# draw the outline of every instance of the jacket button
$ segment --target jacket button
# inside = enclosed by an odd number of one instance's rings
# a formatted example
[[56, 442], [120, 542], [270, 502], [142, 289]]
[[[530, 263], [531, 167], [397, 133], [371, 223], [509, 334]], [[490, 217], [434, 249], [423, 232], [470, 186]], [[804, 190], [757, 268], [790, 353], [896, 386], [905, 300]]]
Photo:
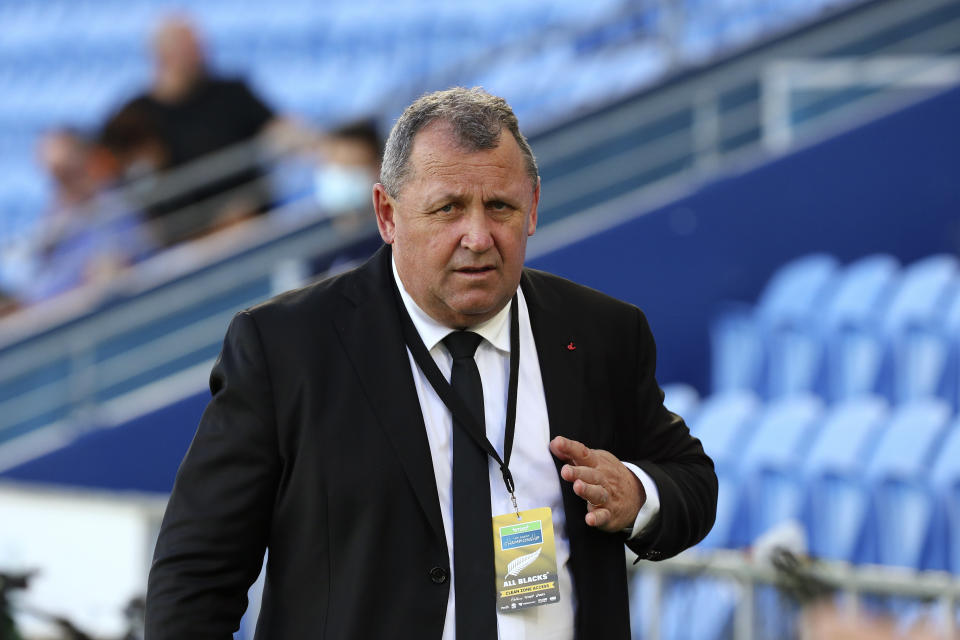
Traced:
[[432, 581], [436, 584], [442, 584], [446, 582], [449, 575], [447, 570], [439, 566], [436, 566], [430, 569], [429, 574]]

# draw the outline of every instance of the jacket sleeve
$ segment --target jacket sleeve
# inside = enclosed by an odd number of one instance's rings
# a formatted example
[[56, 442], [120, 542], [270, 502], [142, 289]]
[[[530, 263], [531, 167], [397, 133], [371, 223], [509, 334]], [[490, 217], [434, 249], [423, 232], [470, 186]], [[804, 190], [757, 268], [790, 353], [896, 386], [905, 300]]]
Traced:
[[657, 560], [673, 556], [703, 539], [712, 527], [716, 513], [718, 484], [712, 461], [704, 451], [699, 440], [692, 436], [682, 418], [668, 411], [663, 404], [664, 395], [655, 378], [656, 346], [645, 316], [638, 309], [638, 335], [635, 352], [636, 372], [636, 419], [639, 423], [628, 437], [627, 449], [639, 458], [628, 460], [646, 472], [655, 481], [660, 497], [660, 511], [655, 522], [638, 537], [626, 543], [642, 559]]
[[210, 378], [212, 398], [203, 415], [191, 445], [179, 470], [160, 530], [149, 578], [146, 608], [146, 639], [155, 640], [188, 638], [226, 640], [232, 637], [246, 608], [248, 588], [259, 574], [270, 530], [271, 515], [281, 471], [271, 386], [258, 329], [252, 316], [243, 311], [233, 318]]

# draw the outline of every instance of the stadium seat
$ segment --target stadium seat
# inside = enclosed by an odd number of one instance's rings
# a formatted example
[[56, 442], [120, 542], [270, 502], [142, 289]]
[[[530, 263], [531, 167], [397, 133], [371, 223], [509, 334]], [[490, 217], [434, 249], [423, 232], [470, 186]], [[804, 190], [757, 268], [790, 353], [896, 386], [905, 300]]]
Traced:
[[949, 348], [945, 324], [946, 317], [944, 312], [957, 294], [958, 260], [950, 255], [934, 255], [914, 263], [904, 270], [902, 281], [882, 317], [882, 331], [888, 346], [880, 383], [884, 392], [897, 403], [934, 395], [938, 391], [945, 369]]
[[816, 304], [820, 301], [825, 289], [837, 272], [839, 265], [834, 257], [824, 254], [814, 254], [792, 261], [777, 271], [765, 289], [759, 300], [757, 311], [758, 318], [765, 328], [770, 329], [779, 325], [807, 321], [816, 310]]
[[825, 367], [819, 388], [828, 400], [838, 401], [874, 391], [875, 373], [881, 366], [883, 352], [879, 340], [879, 315], [882, 307], [891, 294], [898, 280], [899, 264], [891, 255], [870, 255], [849, 265], [838, 282], [824, 313], [823, 330], [826, 349]]
[[770, 398], [781, 397], [793, 393], [808, 392], [814, 389], [820, 356], [819, 317], [827, 297], [835, 287], [837, 278], [842, 273], [833, 259], [825, 256], [815, 255], [809, 257], [801, 276], [779, 291], [781, 298], [775, 306], [768, 303], [769, 310], [761, 314], [766, 345], [766, 358], [764, 378], [766, 396]]
[[[836, 259], [824, 254], [814, 254], [799, 258], [780, 268], [767, 285], [755, 308], [748, 306], [732, 306], [724, 311], [711, 326], [711, 340], [713, 364], [713, 390], [720, 391], [735, 389], [752, 389], [763, 394], [769, 391], [764, 381], [764, 371], [767, 366], [768, 353], [775, 352], [773, 360], [778, 371], [783, 367], [790, 352], [780, 354], [780, 346], [770, 349], [769, 341], [777, 341], [776, 335], [790, 334], [798, 327], [811, 326], [824, 294], [839, 268]], [[790, 389], [786, 381], [775, 388], [777, 394]]]
[[946, 438], [936, 457], [929, 477], [934, 496], [934, 523], [927, 544], [924, 568], [950, 571], [955, 574], [960, 574], [960, 418], [951, 424]]
[[941, 254], [928, 257], [909, 265], [904, 271], [902, 281], [883, 315], [883, 329], [888, 334], [895, 334], [912, 324], [923, 324], [935, 319], [942, 310], [942, 305], [957, 275], [958, 263], [956, 258], [951, 255]]
[[702, 403], [697, 416], [690, 422], [692, 433], [701, 440], [704, 448], [714, 461], [719, 483], [719, 491], [716, 521], [710, 533], [698, 546], [702, 548], [713, 548], [729, 546], [736, 521], [735, 515], [737, 492], [737, 473], [741, 451], [752, 435], [755, 418], [762, 408], [758, 399], [752, 392], [735, 391], [712, 396]]
[[700, 640], [720, 640], [732, 638], [734, 609], [739, 596], [738, 586], [731, 581], [705, 577], [681, 578], [672, 582], [664, 599], [662, 618], [661, 638], [665, 640], [686, 640], [693, 638]]
[[701, 440], [713, 459], [716, 466], [736, 468], [745, 442], [752, 433], [752, 421], [759, 413], [762, 407], [759, 398], [751, 391], [732, 391], [725, 393], [712, 395], [702, 402], [697, 417], [690, 422], [691, 432]]
[[821, 400], [816, 396], [804, 394], [779, 400], [769, 405], [754, 429], [753, 437], [743, 445], [739, 472], [741, 492], [739, 497], [737, 525], [734, 531], [734, 541], [748, 546], [761, 535], [777, 525], [800, 517], [803, 493], [803, 481], [799, 472], [808, 448], [818, 430], [823, 409]]
[[950, 296], [950, 301], [943, 311], [943, 336], [947, 344], [947, 352], [939, 385], [936, 394], [950, 403], [955, 412], [960, 410], [960, 283], [957, 283], [955, 292]]
[[666, 408], [680, 416], [690, 425], [699, 408], [700, 400], [699, 394], [695, 388], [687, 384], [681, 383], [675, 383], [671, 384], [663, 385], [662, 390], [664, 393], [664, 404]]
[[808, 453], [802, 467], [806, 485], [802, 519], [806, 526], [809, 552], [815, 557], [852, 562], [856, 554], [858, 538], [867, 514], [868, 498], [862, 475], [863, 469], [888, 418], [887, 400], [874, 396], [865, 396], [846, 401], [833, 407], [825, 417], [821, 428]]
[[919, 569], [923, 562], [924, 547], [931, 525], [933, 513], [933, 498], [928, 479], [928, 471], [934, 460], [944, 437], [950, 414], [949, 406], [940, 399], [926, 399], [903, 405], [894, 412], [865, 470], [865, 476], [870, 485], [871, 502], [864, 533], [864, 561]]
[[724, 308], [710, 324], [711, 370], [711, 388], [714, 393], [723, 393], [735, 390], [747, 390], [756, 391], [760, 388], [761, 373], [763, 362], [763, 349], [759, 331], [755, 322], [753, 306], [747, 304], [727, 303]]

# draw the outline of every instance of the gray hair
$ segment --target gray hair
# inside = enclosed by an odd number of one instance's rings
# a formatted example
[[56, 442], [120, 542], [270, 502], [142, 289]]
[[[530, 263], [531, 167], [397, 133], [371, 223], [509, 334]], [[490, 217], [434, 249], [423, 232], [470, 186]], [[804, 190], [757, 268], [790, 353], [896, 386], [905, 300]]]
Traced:
[[524, 158], [528, 175], [534, 189], [538, 183], [538, 169], [534, 155], [526, 139], [520, 131], [517, 119], [512, 109], [503, 98], [491, 95], [478, 86], [471, 89], [457, 87], [446, 90], [425, 94], [405, 109], [393, 127], [385, 146], [381, 169], [380, 181], [389, 195], [396, 198], [410, 173], [409, 160], [417, 133], [433, 121], [443, 121], [450, 125], [461, 146], [469, 152], [497, 148], [501, 132], [505, 126], [514, 137]]

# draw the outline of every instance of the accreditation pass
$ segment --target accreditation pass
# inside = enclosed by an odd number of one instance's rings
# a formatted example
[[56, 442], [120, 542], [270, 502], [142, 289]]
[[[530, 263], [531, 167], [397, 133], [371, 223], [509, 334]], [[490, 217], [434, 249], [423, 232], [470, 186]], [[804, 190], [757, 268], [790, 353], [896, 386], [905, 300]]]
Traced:
[[531, 607], [559, 602], [559, 590], [556, 555], [551, 508], [537, 508], [493, 517], [493, 526], [497, 589], [497, 609], [502, 613], [508, 613]]

